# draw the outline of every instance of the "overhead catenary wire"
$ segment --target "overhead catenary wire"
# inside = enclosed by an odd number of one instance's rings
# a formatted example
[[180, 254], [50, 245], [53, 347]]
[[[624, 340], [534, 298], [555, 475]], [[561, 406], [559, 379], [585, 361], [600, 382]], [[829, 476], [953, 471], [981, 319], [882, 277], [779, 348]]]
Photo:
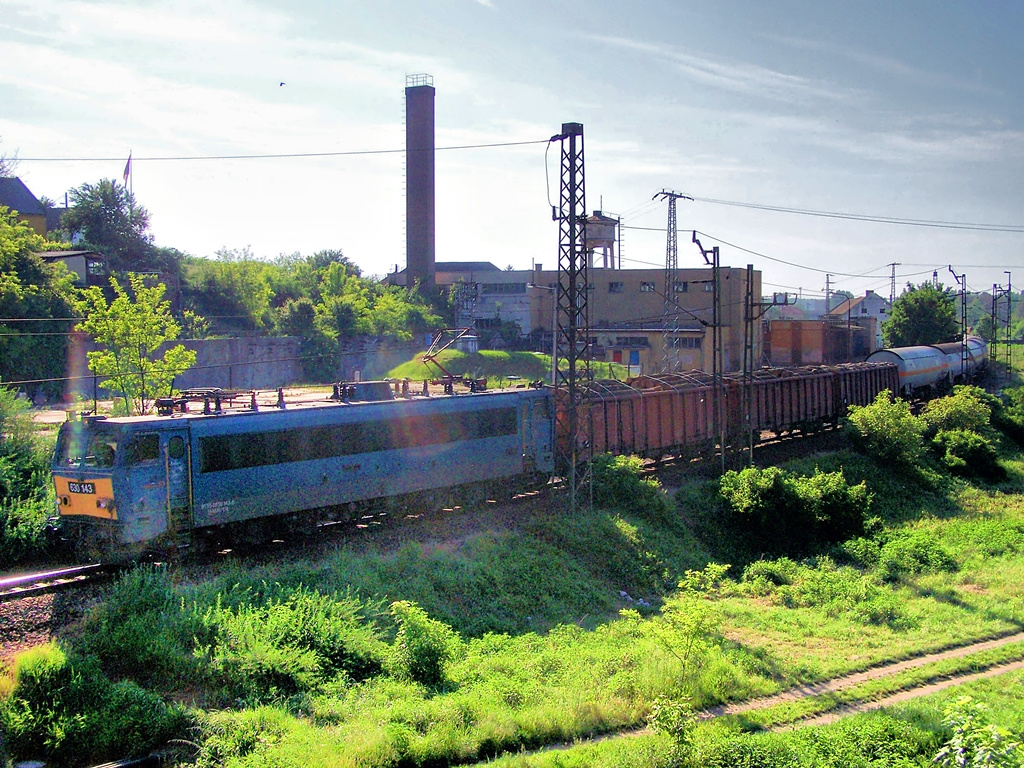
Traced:
[[[332, 157], [395, 154], [403, 154], [409, 151], [446, 151], [525, 146], [549, 143], [547, 139], [512, 142], [501, 142], [433, 147], [428, 150], [397, 148], [392, 149], [277, 153], [216, 155], [144, 156], [137, 155], [132, 157], [132, 162], [157, 162], [172, 161], [176, 162], [199, 161], [321, 158]], [[111, 162], [125, 160], [121, 157], [40, 157], [18, 158], [22, 162]]]
[[694, 201], [698, 202], [801, 215], [818, 217], [922, 227], [983, 231], [1018, 233], [1024, 233], [1024, 224], [995, 224], [933, 220], [898, 217], [796, 208], [773, 205], [699, 197], [694, 196]]

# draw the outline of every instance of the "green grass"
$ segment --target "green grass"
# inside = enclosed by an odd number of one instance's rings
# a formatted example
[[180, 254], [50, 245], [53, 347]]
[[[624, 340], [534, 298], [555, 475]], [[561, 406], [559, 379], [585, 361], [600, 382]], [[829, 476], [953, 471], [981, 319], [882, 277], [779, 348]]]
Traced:
[[[472, 354], [450, 349], [438, 354], [437, 360], [444, 369], [455, 375], [466, 375], [475, 378], [486, 378], [490, 387], [499, 387], [534, 381], [550, 382], [551, 355], [533, 352], [513, 352], [494, 350], [483, 350]], [[423, 362], [422, 352], [411, 360], [392, 369], [387, 373], [387, 377], [399, 379], [409, 378], [413, 381], [422, 381], [436, 378], [442, 375], [441, 369]], [[609, 363], [593, 362], [591, 367], [596, 378], [609, 378], [626, 379], [627, 370], [625, 366]]]

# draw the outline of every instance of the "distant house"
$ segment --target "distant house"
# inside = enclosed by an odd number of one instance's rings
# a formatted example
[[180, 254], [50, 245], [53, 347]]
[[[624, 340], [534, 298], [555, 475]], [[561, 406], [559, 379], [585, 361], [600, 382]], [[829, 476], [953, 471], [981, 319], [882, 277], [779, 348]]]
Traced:
[[881, 324], [889, 318], [891, 306], [888, 300], [868, 289], [863, 297], [845, 299], [837, 306], [828, 311], [828, 317], [834, 321], [848, 321], [864, 323], [870, 319], [874, 318], [876, 343], [878, 347], [882, 347]]
[[25, 222], [38, 235], [45, 236], [47, 232], [47, 218], [45, 208], [21, 180], [16, 177], [0, 177], [0, 206], [4, 206], [18, 212], [20, 220]]
[[75, 287], [106, 286], [108, 271], [105, 257], [97, 252], [84, 250], [75, 250], [73, 251], [57, 251], [40, 253], [39, 256], [48, 263], [63, 262], [67, 267], [69, 272], [76, 275]]

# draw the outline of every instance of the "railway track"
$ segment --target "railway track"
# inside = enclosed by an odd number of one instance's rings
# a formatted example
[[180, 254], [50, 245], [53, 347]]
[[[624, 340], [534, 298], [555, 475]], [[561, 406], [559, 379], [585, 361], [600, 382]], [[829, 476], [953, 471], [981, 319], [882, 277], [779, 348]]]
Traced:
[[119, 569], [115, 566], [100, 564], [89, 564], [0, 579], [0, 603], [14, 601], [44, 594], [77, 589], [111, 579], [118, 573]]

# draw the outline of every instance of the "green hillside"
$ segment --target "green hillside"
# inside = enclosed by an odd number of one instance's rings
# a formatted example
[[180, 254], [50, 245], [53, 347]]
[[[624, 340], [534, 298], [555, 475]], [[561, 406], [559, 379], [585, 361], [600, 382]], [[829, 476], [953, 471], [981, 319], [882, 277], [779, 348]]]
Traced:
[[[464, 375], [475, 378], [487, 378], [489, 386], [502, 386], [517, 380], [550, 382], [551, 356], [534, 352], [487, 350], [471, 353], [448, 349], [438, 354], [437, 358], [442, 367], [454, 375]], [[419, 353], [413, 359], [390, 370], [386, 376], [398, 379], [408, 378], [414, 381], [437, 378], [442, 372], [422, 361], [423, 353]], [[627, 371], [624, 366], [605, 363], [593, 363], [592, 368], [596, 378], [626, 378]]]

